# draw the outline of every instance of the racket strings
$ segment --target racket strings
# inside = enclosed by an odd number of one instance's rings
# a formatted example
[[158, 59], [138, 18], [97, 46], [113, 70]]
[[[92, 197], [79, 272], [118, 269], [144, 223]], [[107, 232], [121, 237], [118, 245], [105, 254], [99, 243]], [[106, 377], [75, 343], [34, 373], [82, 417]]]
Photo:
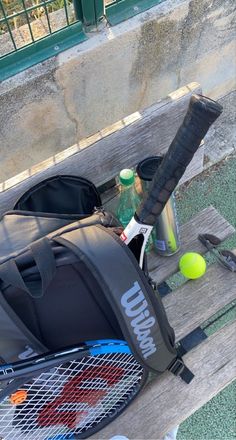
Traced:
[[75, 360], [66, 364], [62, 364], [44, 373], [26, 383], [15, 393], [15, 399], [18, 391], [23, 391], [25, 400], [15, 405], [12, 402], [14, 395], [7, 397], [0, 405], [0, 438], [7, 440], [37, 440], [52, 439], [59, 435], [66, 439], [75, 434], [79, 435], [102, 423], [107, 417], [111, 417], [122, 409], [126, 404], [138, 391], [143, 375], [143, 369], [130, 354], [110, 354], [88, 357], [81, 360]]

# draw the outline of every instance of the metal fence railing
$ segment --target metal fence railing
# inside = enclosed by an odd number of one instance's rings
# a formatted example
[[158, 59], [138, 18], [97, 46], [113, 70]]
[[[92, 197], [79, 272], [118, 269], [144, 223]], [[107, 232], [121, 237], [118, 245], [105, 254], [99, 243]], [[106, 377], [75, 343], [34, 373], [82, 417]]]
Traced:
[[111, 25], [115, 24], [152, 6], [162, 0], [0, 0], [0, 80], [4, 79], [28, 67], [54, 55], [86, 38], [85, 32], [91, 27], [96, 26], [105, 15]]
[[79, 12], [76, 14], [74, 5], [72, 0], [0, 0], [0, 81], [7, 78], [60, 52], [87, 38], [83, 31]]
[[106, 13], [109, 23], [112, 25], [119, 23], [150, 8], [155, 5], [165, 0], [105, 0], [107, 4], [107, 8]]
[[20, 49], [55, 32], [71, 25], [76, 22], [74, 10], [71, 0], [0, 0], [0, 57]]

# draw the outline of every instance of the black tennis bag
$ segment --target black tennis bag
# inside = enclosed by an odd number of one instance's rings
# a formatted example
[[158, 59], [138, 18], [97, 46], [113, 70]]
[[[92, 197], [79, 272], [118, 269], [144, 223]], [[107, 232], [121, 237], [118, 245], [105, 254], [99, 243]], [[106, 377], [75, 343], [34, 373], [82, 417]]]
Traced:
[[[67, 176], [57, 176], [30, 190], [16, 205], [17, 210], [6, 213], [0, 222], [0, 355], [3, 361], [9, 363], [51, 350], [60, 349], [89, 340], [100, 339], [125, 339], [137, 360], [147, 369], [156, 373], [161, 373], [168, 369], [189, 383], [193, 376], [184, 364], [175, 347], [174, 333], [168, 322], [159, 294], [153, 290], [147, 271], [140, 270], [135, 253], [135, 246], [133, 252], [120, 240], [121, 226], [114, 216], [102, 209], [100, 197], [95, 187], [84, 179]], [[76, 213], [72, 212], [78, 200]], [[72, 197], [66, 197], [67, 189]], [[21, 211], [22, 206], [29, 211]], [[65, 213], [64, 200], [67, 204]], [[60, 191], [63, 187], [63, 197]], [[45, 206], [41, 203], [46, 200]]]

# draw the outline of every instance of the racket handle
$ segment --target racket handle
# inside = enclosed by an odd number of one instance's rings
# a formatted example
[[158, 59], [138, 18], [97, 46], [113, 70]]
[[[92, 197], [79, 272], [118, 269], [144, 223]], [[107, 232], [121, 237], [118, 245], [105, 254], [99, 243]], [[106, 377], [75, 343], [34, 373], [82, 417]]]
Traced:
[[171, 195], [184, 173], [186, 168], [192, 159], [200, 144], [210, 127], [222, 112], [223, 108], [220, 104], [206, 97], [199, 95], [192, 95], [187, 113], [182, 124], [170, 146], [168, 151], [154, 177], [148, 194], [135, 213], [135, 219], [140, 223], [148, 225], [154, 225], [158, 216], [160, 215]]

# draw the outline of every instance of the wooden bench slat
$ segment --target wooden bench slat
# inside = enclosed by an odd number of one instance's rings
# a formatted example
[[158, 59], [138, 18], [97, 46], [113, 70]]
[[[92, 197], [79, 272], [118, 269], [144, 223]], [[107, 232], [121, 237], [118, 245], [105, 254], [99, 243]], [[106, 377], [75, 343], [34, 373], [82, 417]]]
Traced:
[[203, 171], [204, 153], [204, 143], [202, 140], [202, 144], [198, 149], [190, 163], [186, 169], [184, 174], [180, 180], [178, 186], [179, 186], [188, 181], [199, 174]]
[[217, 211], [212, 205], [194, 216], [190, 221], [180, 227], [181, 249], [178, 253], [170, 257], [161, 257], [154, 253], [149, 256], [148, 266], [152, 276], [159, 284], [178, 270], [178, 262], [181, 255], [188, 251], [194, 251], [202, 254], [206, 252], [206, 248], [201, 244], [197, 237], [199, 233], [209, 233], [217, 235], [222, 240], [224, 240], [233, 234], [235, 231], [234, 227], [227, 222]]
[[59, 174], [80, 175], [93, 181], [96, 185], [100, 185], [113, 178], [117, 175], [120, 169], [134, 166], [141, 160], [151, 155], [162, 154], [167, 150], [183, 119], [187, 109], [191, 95], [195, 93], [201, 93], [201, 89], [198, 83], [192, 83], [187, 86], [181, 88], [157, 103], [141, 112], [137, 112], [88, 138], [81, 141], [77, 144], [22, 173], [7, 181], [0, 184], [0, 216], [5, 212], [13, 207], [17, 199], [32, 186], [44, 179]]
[[157, 440], [161, 439], [166, 432], [183, 421], [231, 382], [234, 380], [236, 371], [235, 359], [236, 355], [235, 333], [236, 329], [235, 323], [232, 323], [219, 330], [185, 356], [185, 360], [190, 369], [195, 373], [195, 379], [187, 386], [182, 380], [175, 377], [168, 373], [148, 384], [147, 386], [138, 397], [122, 415], [107, 427], [90, 438], [97, 439], [108, 439], [117, 434], [128, 436], [129, 440], [136, 439], [153, 439]]
[[196, 328], [213, 315], [236, 298], [236, 274], [224, 268], [217, 263], [215, 263], [207, 269], [206, 275], [199, 279], [186, 282], [182, 287], [167, 295], [163, 301], [168, 318], [175, 331], [176, 339], [179, 340]]

